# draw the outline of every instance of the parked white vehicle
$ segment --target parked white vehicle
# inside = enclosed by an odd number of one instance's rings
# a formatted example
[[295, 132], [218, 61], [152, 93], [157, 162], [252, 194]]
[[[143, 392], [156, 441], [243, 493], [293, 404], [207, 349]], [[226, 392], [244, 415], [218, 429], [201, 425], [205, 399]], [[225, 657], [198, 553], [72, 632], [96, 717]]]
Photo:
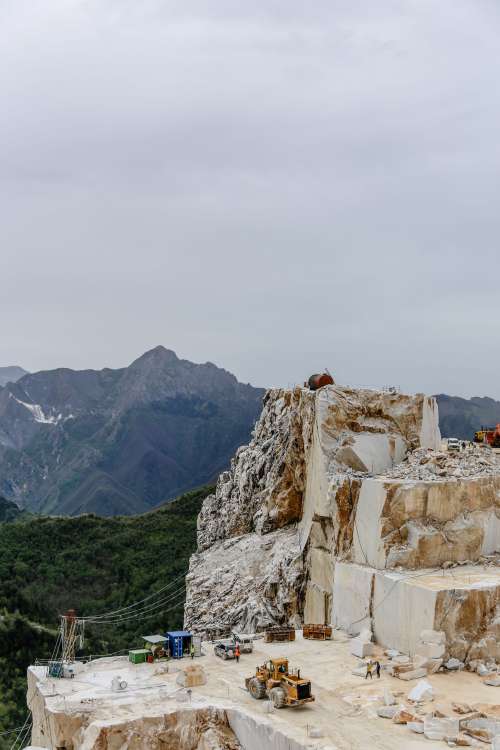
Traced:
[[236, 632], [232, 632], [232, 637], [235, 643], [238, 643], [240, 648], [241, 653], [253, 653], [253, 640], [252, 636]]
[[457, 438], [449, 438], [448, 441], [448, 451], [460, 451], [461, 447], [460, 442]]

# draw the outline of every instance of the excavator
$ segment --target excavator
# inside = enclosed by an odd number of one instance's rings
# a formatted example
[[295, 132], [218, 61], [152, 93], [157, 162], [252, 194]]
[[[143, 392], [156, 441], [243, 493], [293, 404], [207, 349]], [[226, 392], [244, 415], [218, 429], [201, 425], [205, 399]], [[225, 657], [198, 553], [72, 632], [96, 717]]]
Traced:
[[479, 443], [485, 443], [489, 445], [494, 448], [500, 448], [500, 424], [498, 424], [493, 428], [488, 428], [482, 427], [481, 430], [476, 431], [474, 435], [474, 442]]
[[284, 658], [271, 659], [264, 664], [257, 667], [255, 675], [245, 679], [246, 688], [254, 699], [261, 699], [268, 697], [277, 709], [289, 706], [298, 706], [316, 700], [311, 693], [311, 681], [300, 677], [300, 670], [289, 671], [288, 659]]

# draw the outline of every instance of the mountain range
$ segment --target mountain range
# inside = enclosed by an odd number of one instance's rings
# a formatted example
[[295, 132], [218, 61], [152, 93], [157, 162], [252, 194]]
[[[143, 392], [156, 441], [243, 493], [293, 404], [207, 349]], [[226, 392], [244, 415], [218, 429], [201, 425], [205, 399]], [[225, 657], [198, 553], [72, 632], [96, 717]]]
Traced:
[[[228, 465], [237, 448], [248, 441], [253, 426], [260, 412], [264, 390], [240, 383], [232, 374], [210, 363], [197, 364], [181, 359], [172, 351], [160, 346], [142, 355], [126, 368], [76, 371], [66, 368], [30, 373], [19, 367], [0, 367], [0, 495], [22, 508], [36, 513], [70, 515], [92, 512], [106, 516], [142, 513], [189, 490], [214, 480]], [[500, 402], [484, 397], [462, 398], [439, 393], [437, 397], [442, 436], [470, 439], [478, 427], [500, 423]]]
[[39, 513], [70, 515], [92, 512], [106, 516], [144, 512], [188, 490], [211, 481], [227, 466], [236, 449], [247, 441], [260, 410], [264, 390], [240, 383], [233, 375], [211, 363], [197, 364], [178, 358], [174, 352], [159, 346], [143, 355], [126, 368], [76, 371], [64, 368], [27, 374], [0, 387], [0, 495], [25, 509]]
[[468, 399], [439, 393], [436, 397], [438, 403], [440, 428], [443, 437], [456, 437], [460, 439], [472, 440], [475, 432], [483, 426], [493, 427], [500, 422], [500, 402], [488, 397], [474, 397]]
[[23, 375], [27, 374], [27, 371], [20, 367], [16, 366], [9, 366], [5, 367], [0, 367], [0, 387], [4, 386], [9, 382], [15, 382], [20, 379]]

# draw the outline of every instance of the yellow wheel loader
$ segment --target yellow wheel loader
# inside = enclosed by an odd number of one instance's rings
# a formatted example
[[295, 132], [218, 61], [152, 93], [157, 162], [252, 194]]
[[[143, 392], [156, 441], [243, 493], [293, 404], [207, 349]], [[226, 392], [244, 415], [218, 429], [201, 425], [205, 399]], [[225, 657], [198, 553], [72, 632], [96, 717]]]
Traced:
[[270, 660], [261, 666], [257, 667], [255, 675], [245, 679], [245, 686], [255, 700], [267, 697], [273, 702], [275, 708], [282, 708], [288, 706], [298, 706], [315, 700], [311, 693], [311, 681], [300, 677], [300, 670], [289, 671], [287, 658]]

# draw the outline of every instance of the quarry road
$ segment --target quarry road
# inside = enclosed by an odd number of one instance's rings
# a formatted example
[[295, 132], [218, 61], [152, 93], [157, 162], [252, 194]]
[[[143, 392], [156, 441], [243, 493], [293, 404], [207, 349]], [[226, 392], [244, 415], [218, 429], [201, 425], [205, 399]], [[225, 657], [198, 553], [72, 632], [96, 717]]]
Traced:
[[[334, 641], [305, 641], [297, 630], [295, 642], [267, 644], [261, 639], [256, 640], [253, 654], [242, 654], [239, 662], [222, 660], [214, 655], [212, 643], [203, 643], [204, 656], [195, 660], [195, 665], [202, 666], [207, 678], [206, 685], [193, 687], [190, 701], [177, 683], [180, 670], [192, 663], [189, 659], [151, 664], [131, 664], [126, 657], [104, 658], [85, 665], [73, 679], [47, 679], [44, 667], [30, 667], [28, 674], [28, 700], [33, 712], [33, 743], [46, 748], [49, 736], [59, 737], [58, 744], [70, 741], [75, 750], [92, 750], [115, 747], [156, 747], [167, 722], [175, 722], [180, 711], [202, 711], [210, 707], [226, 712], [236, 735], [242, 727], [246, 733], [245, 750], [257, 750], [313, 748], [319, 750], [415, 750], [419, 748], [446, 747], [444, 743], [431, 741], [401, 725], [378, 717], [376, 711], [382, 703], [385, 686], [396, 698], [398, 703], [406, 703], [407, 694], [417, 683], [402, 681], [383, 673], [381, 679], [366, 680], [351, 673], [360, 663], [350, 652], [350, 640], [342, 634], [336, 635]], [[295, 709], [271, 710], [267, 700], [255, 701], [244, 688], [245, 677], [251, 676], [259, 664], [276, 657], [288, 657], [290, 668], [300, 668], [302, 676], [311, 680], [315, 702]], [[500, 688], [485, 686], [474, 672], [429, 675], [428, 679], [435, 692], [435, 701], [422, 707], [422, 713], [428, 713], [438, 707], [447, 715], [452, 714], [452, 701], [473, 704], [500, 704]], [[111, 683], [118, 676], [128, 684], [122, 692], [113, 691]], [[377, 647], [377, 652], [383, 664], [383, 651]], [[184, 702], [177, 701], [184, 693]]]

